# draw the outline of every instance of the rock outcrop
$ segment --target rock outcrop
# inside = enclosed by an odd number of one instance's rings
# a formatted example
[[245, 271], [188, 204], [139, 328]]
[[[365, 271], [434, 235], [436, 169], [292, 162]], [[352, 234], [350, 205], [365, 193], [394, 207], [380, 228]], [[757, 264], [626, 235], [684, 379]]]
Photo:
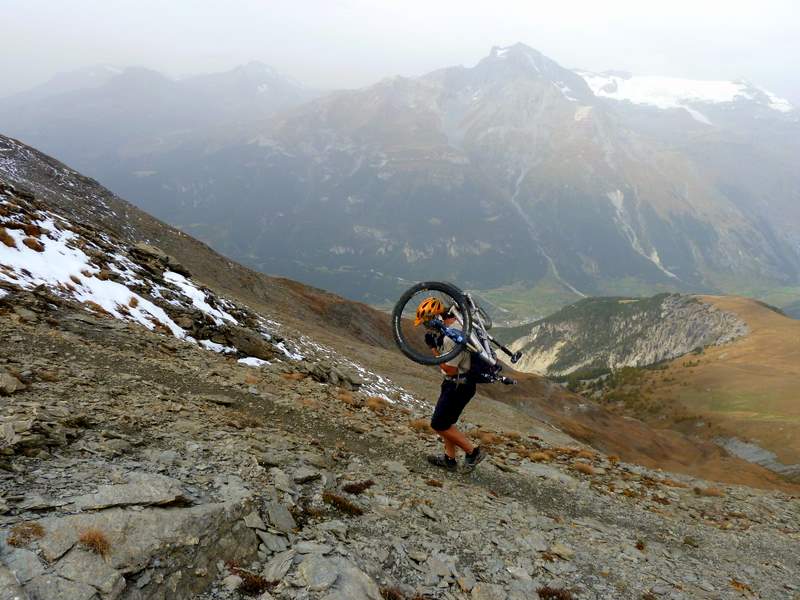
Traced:
[[510, 348], [524, 351], [523, 359], [515, 366], [521, 370], [553, 376], [565, 375], [575, 372], [597, 372], [627, 367], [644, 366], [675, 358], [707, 346], [724, 344], [748, 334], [747, 325], [735, 315], [720, 310], [691, 296], [672, 294], [663, 294], [648, 298], [593, 298], [581, 301], [533, 324], [526, 333], [512, 342]]

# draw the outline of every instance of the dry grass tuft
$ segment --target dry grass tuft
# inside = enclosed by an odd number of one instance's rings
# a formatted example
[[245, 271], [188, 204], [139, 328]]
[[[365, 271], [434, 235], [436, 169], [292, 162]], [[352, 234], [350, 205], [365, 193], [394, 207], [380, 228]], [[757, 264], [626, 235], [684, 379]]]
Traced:
[[296, 372], [286, 373], [282, 374], [282, 378], [288, 381], [300, 381], [306, 378], [308, 376], [302, 373]]
[[517, 441], [519, 441], [522, 437], [521, 433], [515, 431], [505, 432], [505, 437], [510, 440]]
[[580, 450], [575, 456], [576, 458], [580, 458], [584, 459], [593, 460], [596, 458], [596, 453], [593, 452], [588, 450]]
[[109, 279], [111, 275], [111, 272], [106, 269], [102, 269], [95, 275], [99, 280], [104, 281]]
[[277, 582], [273, 584], [260, 575], [241, 568], [229, 562], [228, 566], [230, 571], [241, 578], [242, 582], [238, 589], [241, 593], [253, 596], [260, 595], [276, 586]]
[[69, 276], [71, 280], [71, 281], [77, 285], [82, 285], [82, 280], [76, 275], [71, 275]]
[[434, 432], [430, 425], [430, 420], [423, 418], [418, 419], [414, 419], [409, 422], [409, 427], [414, 430], [420, 432], [428, 434], [433, 434]]
[[680, 488], [686, 488], [690, 487], [686, 484], [669, 478], [667, 478], [660, 481], [661, 484], [669, 487]]
[[338, 511], [351, 516], [358, 516], [363, 515], [364, 511], [360, 507], [341, 496], [331, 492], [327, 491], [322, 494], [323, 501], [338, 510]]
[[81, 545], [86, 549], [101, 556], [105, 557], [109, 554], [111, 546], [105, 534], [100, 530], [96, 528], [90, 528], [81, 533], [78, 540]]
[[541, 600], [574, 600], [574, 597], [569, 590], [563, 589], [552, 588], [548, 586], [537, 588], [537, 594]]
[[735, 589], [741, 591], [748, 592], [752, 592], [752, 588], [748, 584], [741, 582], [734, 578], [731, 578], [730, 585]]
[[380, 589], [380, 594], [384, 600], [406, 600], [405, 594], [402, 593], [398, 588], [394, 587], [390, 588], [385, 587]]
[[317, 401], [311, 398], [303, 398], [298, 401], [300, 405], [305, 408], [316, 408], [320, 405]]
[[128, 306], [131, 308], [137, 308], [139, 304], [139, 301], [137, 297], [133, 296], [132, 295], [128, 302]]
[[699, 544], [697, 540], [694, 538], [690, 536], [685, 536], [683, 540], [683, 544], [694, 548], [699, 548]]
[[109, 317], [113, 317], [113, 315], [97, 303], [90, 300], [83, 303], [92, 311], [101, 315]]
[[37, 373], [38, 377], [41, 381], [50, 382], [57, 382], [60, 378], [58, 372], [53, 370], [42, 370]]
[[646, 592], [641, 596], [641, 600], [658, 600], [658, 597], [652, 592]]
[[227, 416], [226, 424], [239, 430], [246, 429], [257, 429], [265, 426], [265, 421], [257, 416], [245, 413], [238, 410], [231, 410]]
[[443, 484], [441, 481], [433, 479], [429, 479], [425, 481], [425, 484], [431, 487], [443, 488]]
[[148, 315], [148, 318], [154, 326], [154, 331], [168, 336], [172, 336], [172, 331], [165, 324], [155, 317]]
[[381, 597], [385, 600], [426, 600], [425, 596], [419, 595], [415, 595], [410, 598], [405, 595], [399, 588], [395, 587], [384, 587], [380, 589]]
[[538, 462], [548, 462], [552, 460], [553, 456], [547, 452], [538, 451], [529, 453], [528, 458], [533, 461]]
[[719, 497], [724, 496], [724, 491], [718, 488], [714, 487], [709, 487], [705, 488], [695, 487], [693, 490], [696, 495], [706, 497]]
[[573, 464], [573, 468], [577, 471], [586, 475], [592, 476], [596, 474], [594, 468], [590, 465], [586, 463], [581, 462], [577, 462]]
[[345, 404], [352, 406], [355, 406], [357, 403], [352, 393], [348, 391], [344, 390], [339, 390], [336, 394], [337, 399]]
[[34, 238], [29, 237], [24, 238], [22, 243], [30, 249], [40, 253], [44, 251], [44, 245], [38, 240]]
[[367, 480], [365, 481], [357, 482], [345, 485], [342, 489], [346, 492], [350, 494], [359, 495], [376, 484], [373, 480]]
[[367, 398], [366, 402], [366, 406], [370, 409], [376, 412], [383, 412], [389, 408], [389, 403], [384, 399], [380, 397], [375, 396]]
[[13, 526], [6, 541], [8, 545], [16, 547], [22, 547], [37, 539], [44, 537], [45, 530], [39, 523], [31, 522], [24, 522]]
[[609, 462], [613, 465], [618, 464], [616, 463], [620, 462], [620, 457], [616, 455], [609, 455], [607, 458]]
[[500, 439], [497, 435], [489, 431], [483, 430], [477, 430], [473, 435], [484, 445], [492, 445], [497, 443]]
[[0, 227], [0, 242], [1, 242], [8, 247], [17, 248], [16, 243], [14, 239], [7, 231], [4, 227]]
[[25, 223], [23, 226], [23, 230], [26, 236], [39, 238], [38, 237], [45, 233], [43, 229], [37, 225], [29, 223]]

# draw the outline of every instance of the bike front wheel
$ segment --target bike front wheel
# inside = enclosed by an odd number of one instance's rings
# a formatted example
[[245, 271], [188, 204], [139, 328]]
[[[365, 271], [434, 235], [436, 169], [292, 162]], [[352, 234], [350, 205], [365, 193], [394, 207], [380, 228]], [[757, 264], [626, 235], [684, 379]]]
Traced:
[[[453, 359], [464, 351], [472, 330], [472, 316], [462, 291], [451, 283], [430, 281], [419, 283], [406, 290], [395, 305], [392, 316], [394, 339], [402, 353], [414, 362], [426, 365], [442, 364]], [[424, 298], [436, 297], [447, 307], [455, 307], [459, 314], [461, 323], [453, 328], [460, 330], [464, 341], [454, 343], [453, 347], [445, 353], [436, 356], [425, 343], [425, 333], [436, 331], [423, 326], [413, 326], [417, 308]]]

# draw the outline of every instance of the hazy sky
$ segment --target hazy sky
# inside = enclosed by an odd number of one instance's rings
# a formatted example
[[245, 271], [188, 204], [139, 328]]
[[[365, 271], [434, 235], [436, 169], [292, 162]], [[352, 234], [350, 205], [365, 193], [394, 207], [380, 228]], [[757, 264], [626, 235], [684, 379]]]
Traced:
[[252, 60], [261, 60], [311, 86], [328, 88], [361, 86], [390, 75], [415, 75], [453, 64], [473, 65], [494, 46], [524, 41], [565, 66], [596, 70], [623, 69], [639, 73], [706, 78], [746, 78], [800, 104], [800, 12], [793, 1], [681, 0], [644, 1], [496, 0], [478, 2], [466, 0], [290, 0], [0, 0], [0, 83], [0, 96], [33, 86], [62, 71], [98, 63], [147, 66], [175, 76], [224, 69]]

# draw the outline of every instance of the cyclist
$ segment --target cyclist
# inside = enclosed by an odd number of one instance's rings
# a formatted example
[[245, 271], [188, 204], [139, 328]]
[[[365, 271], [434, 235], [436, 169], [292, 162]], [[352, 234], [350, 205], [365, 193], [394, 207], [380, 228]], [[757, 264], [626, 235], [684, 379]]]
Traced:
[[[453, 471], [457, 469], [456, 448], [461, 448], [465, 452], [464, 467], [471, 470], [485, 458], [486, 454], [481, 448], [473, 445], [469, 440], [455, 425], [464, 409], [476, 392], [476, 383], [468, 375], [470, 370], [472, 358], [469, 351], [465, 350], [449, 361], [439, 365], [444, 376], [439, 397], [431, 421], [431, 426], [438, 434], [444, 442], [444, 454], [427, 456], [428, 463]], [[420, 303], [416, 312], [415, 327], [425, 323], [436, 317], [440, 317], [446, 326], [451, 327], [461, 324], [456, 307], [446, 307], [437, 297], [428, 297]], [[456, 344], [450, 338], [430, 330], [425, 336], [425, 342], [435, 355], [439, 355], [451, 351]]]

